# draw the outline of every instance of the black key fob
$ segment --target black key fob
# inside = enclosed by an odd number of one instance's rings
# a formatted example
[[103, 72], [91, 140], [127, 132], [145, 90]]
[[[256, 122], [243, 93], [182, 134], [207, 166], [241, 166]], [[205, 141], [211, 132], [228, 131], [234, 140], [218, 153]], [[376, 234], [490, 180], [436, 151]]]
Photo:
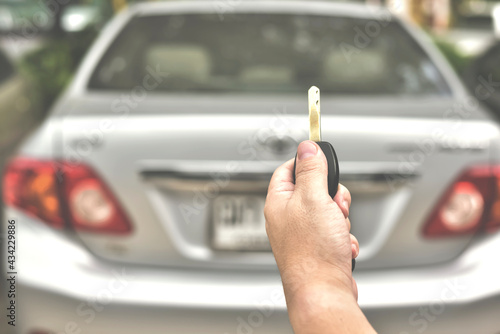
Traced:
[[[328, 180], [327, 178], [328, 186], [328, 192], [332, 199], [334, 198], [338, 190], [339, 180], [339, 168], [338, 161], [335, 150], [329, 142], [321, 141], [317, 143], [323, 152], [327, 160], [328, 166]], [[294, 165], [293, 180], [295, 184], [296, 178], [295, 172], [296, 168], [296, 162], [297, 156], [295, 158]], [[356, 261], [352, 258], [352, 270], [354, 270]]]
[[[329, 142], [321, 141], [317, 142], [324, 154], [327, 160], [328, 166], [328, 191], [333, 200], [337, 192], [339, 181], [339, 169], [338, 160], [334, 148]], [[294, 168], [293, 179], [295, 184], [295, 181], [296, 157], [294, 163]]]

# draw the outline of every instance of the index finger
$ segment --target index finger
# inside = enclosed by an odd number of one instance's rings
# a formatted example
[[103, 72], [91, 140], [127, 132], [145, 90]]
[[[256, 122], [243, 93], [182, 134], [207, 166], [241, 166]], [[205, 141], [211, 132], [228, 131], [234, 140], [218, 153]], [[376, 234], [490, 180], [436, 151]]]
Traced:
[[295, 184], [293, 182], [294, 163], [294, 159], [290, 159], [275, 170], [271, 179], [268, 190], [268, 194], [272, 193], [289, 192], [293, 192], [295, 188]]

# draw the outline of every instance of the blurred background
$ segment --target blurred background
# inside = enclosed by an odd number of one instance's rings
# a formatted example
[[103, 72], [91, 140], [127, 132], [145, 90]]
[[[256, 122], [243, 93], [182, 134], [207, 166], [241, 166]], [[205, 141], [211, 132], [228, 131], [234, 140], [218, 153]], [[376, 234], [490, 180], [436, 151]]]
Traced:
[[[9, 158], [13, 156], [22, 141], [44, 121], [56, 100], [72, 80], [79, 65], [89, 48], [111, 18], [137, 3], [160, 1], [104, 0], [70, 0], [64, 1], [42, 0], [0, 0], [0, 167], [2, 171]], [[334, 1], [387, 7], [392, 13], [406, 22], [419, 27], [429, 37], [428, 41], [439, 49], [465, 86], [473, 91], [478, 84], [477, 79], [481, 74], [486, 78], [493, 72], [497, 79], [500, 68], [500, 0], [355, 0], [349, 1]], [[490, 115], [492, 125], [500, 117], [500, 95], [498, 88], [490, 98], [483, 100], [481, 105]], [[3, 332], [10, 330], [2, 320]], [[2, 302], [7, 293], [2, 292], [0, 296]], [[52, 13], [47, 15], [39, 13]]]
[[[51, 7], [51, 2], [14, 0], [1, 0], [0, 5], [0, 51], [2, 94], [1, 112], [0, 162], [4, 162], [9, 153], [14, 149], [24, 135], [36, 126], [44, 118], [53, 102], [70, 81], [77, 67], [85, 53], [102, 28], [111, 17], [128, 6], [142, 1], [112, 0], [68, 0]], [[466, 78], [466, 72], [472, 61], [494, 46], [500, 34], [500, 3], [493, 0], [416, 0], [398, 1], [366, 0], [367, 4], [384, 5], [403, 18], [418, 25], [426, 31], [461, 77]], [[40, 12], [53, 12], [54, 15], [35, 15]], [[366, 3], [352, 0], [351, 2]]]
[[[1, 0], [0, 5], [0, 33], [2, 97], [2, 128], [0, 142], [2, 162], [7, 157], [27, 131], [33, 128], [44, 118], [53, 102], [70, 81], [77, 67], [85, 53], [102, 28], [111, 17], [128, 6], [142, 1], [112, 0], [71, 0], [58, 2], [56, 7], [43, 1]], [[492, 0], [418, 0], [398, 1], [366, 0], [368, 4], [385, 5], [398, 15], [422, 27], [431, 37], [460, 76], [464, 78], [468, 67], [474, 59], [483, 54], [494, 45], [500, 35], [500, 2]], [[38, 18], [36, 13], [41, 12], [54, 12], [54, 15], [42, 15]], [[349, 2], [366, 3], [354, 0]], [[17, 111], [12, 113], [12, 106]]]

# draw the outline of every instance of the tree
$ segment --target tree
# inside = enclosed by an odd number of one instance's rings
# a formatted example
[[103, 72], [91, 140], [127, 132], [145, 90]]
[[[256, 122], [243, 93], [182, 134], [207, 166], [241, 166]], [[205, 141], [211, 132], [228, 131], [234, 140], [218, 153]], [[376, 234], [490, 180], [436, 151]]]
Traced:
[[50, 10], [54, 16], [54, 25], [52, 28], [51, 33], [55, 38], [60, 38], [64, 36], [64, 31], [62, 27], [62, 16], [66, 7], [67, 7], [77, 2], [75, 0], [59, 1], [48, 0], [44, 0], [45, 3]]

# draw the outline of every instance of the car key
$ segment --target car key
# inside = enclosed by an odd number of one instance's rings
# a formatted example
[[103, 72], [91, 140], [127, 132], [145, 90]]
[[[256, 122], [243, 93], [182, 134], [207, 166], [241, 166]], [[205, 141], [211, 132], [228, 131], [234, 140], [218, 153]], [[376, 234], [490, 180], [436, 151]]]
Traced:
[[[308, 92], [309, 122], [309, 140], [316, 142], [323, 152], [327, 160], [328, 168], [328, 176], [327, 178], [329, 195], [334, 198], [337, 192], [339, 183], [339, 171], [338, 160], [334, 148], [329, 142], [321, 141], [321, 124], [320, 101], [320, 89], [313, 85]], [[295, 156], [293, 179], [295, 184], [296, 157]], [[352, 270], [354, 270], [355, 264], [355, 259], [352, 259]]]
[[[321, 141], [321, 125], [320, 102], [320, 89], [313, 85], [308, 92], [309, 118], [309, 139], [317, 143], [322, 150], [326, 157], [328, 165], [328, 191], [333, 200], [337, 192], [339, 181], [339, 169], [337, 157], [334, 148], [329, 142]], [[296, 158], [295, 158], [293, 179], [295, 184], [295, 176]]]

